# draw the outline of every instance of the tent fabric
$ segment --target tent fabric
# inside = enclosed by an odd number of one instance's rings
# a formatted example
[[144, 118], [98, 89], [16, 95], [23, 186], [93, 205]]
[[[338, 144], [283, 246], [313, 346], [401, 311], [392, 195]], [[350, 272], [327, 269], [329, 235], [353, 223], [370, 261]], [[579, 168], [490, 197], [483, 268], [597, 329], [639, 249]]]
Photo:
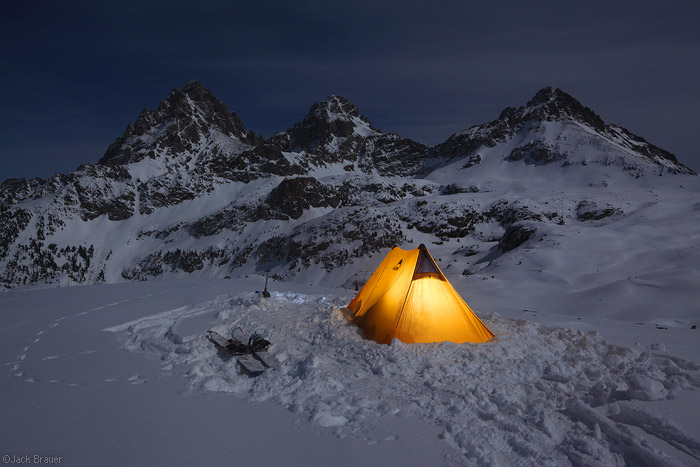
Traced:
[[354, 317], [354, 322], [363, 330], [366, 337], [384, 344], [389, 344], [394, 337], [405, 343], [423, 343], [444, 341], [482, 343], [495, 336], [486, 327], [449, 283], [424, 245], [420, 245], [416, 250], [406, 250], [396, 247], [392, 249], [348, 306]]

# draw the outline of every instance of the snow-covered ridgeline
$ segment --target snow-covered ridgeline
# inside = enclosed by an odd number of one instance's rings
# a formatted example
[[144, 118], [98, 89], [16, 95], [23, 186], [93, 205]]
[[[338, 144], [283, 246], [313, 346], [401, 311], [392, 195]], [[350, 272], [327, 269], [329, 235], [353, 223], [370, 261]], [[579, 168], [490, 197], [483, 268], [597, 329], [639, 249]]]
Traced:
[[544, 88], [524, 107], [505, 109], [497, 120], [453, 135], [444, 143], [431, 148], [393, 134], [382, 134], [346, 99], [336, 95], [314, 105], [302, 122], [268, 139], [244, 130], [241, 119], [198, 82], [192, 82], [180, 90], [174, 90], [156, 110], [145, 109], [96, 165], [82, 165], [77, 171], [45, 180], [6, 180], [0, 188], [0, 287], [9, 288], [32, 283], [75, 284], [180, 276], [221, 277], [247, 274], [271, 267], [276, 276], [305, 282], [311, 278], [335, 285], [348, 283], [332, 272], [342, 267], [363, 276], [372, 270], [365, 258], [395, 244], [425, 243], [452, 253], [467, 248], [475, 257], [468, 262], [460, 254], [455, 268], [464, 271], [472, 261], [500, 262], [488, 242], [499, 241], [499, 252], [519, 259], [544, 235], [569, 236], [584, 226], [605, 230], [618, 221], [642, 224], [657, 203], [679, 203], [685, 206], [669, 224], [683, 223], [697, 217], [697, 210], [686, 202], [698, 193], [697, 177], [668, 153], [614, 125], [606, 125], [600, 117], [558, 89]]

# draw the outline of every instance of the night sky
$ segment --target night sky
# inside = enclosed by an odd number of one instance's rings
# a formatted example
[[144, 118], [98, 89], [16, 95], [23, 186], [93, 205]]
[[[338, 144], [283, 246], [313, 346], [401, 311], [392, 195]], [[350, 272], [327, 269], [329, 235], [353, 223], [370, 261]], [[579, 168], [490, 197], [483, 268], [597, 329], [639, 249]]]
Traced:
[[402, 2], [324, 1], [293, 2], [155, 1], [125, 2], [17, 1], [4, 4], [0, 22], [2, 71], [0, 75], [0, 178], [46, 176], [75, 169], [80, 163], [96, 161], [144, 107], [154, 108], [171, 90], [197, 78], [243, 119], [245, 127], [269, 136], [300, 121], [314, 102], [336, 93], [349, 98], [376, 127], [432, 145], [443, 141], [453, 133], [496, 118], [504, 107], [524, 105], [540, 87], [556, 85], [596, 111], [608, 123], [616, 123], [671, 152], [696, 171], [700, 170], [700, 152], [697, 141], [700, 129], [700, 1], [479, 2], [449, 1]]

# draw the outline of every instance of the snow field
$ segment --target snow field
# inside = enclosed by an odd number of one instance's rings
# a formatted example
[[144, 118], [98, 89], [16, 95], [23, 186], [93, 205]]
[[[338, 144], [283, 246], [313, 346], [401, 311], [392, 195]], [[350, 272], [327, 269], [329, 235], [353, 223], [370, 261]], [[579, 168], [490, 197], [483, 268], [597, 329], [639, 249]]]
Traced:
[[[639, 401], [655, 401], [675, 398], [684, 390], [700, 388], [700, 365], [654, 351], [608, 344], [598, 333], [550, 327], [523, 320], [505, 318], [495, 313], [479, 313], [497, 337], [487, 344], [404, 344], [396, 340], [389, 347], [364, 339], [357, 327], [349, 323], [339, 308], [352, 298], [285, 292], [264, 300], [257, 294], [222, 295], [209, 302], [178, 308], [105, 329], [119, 334], [127, 349], [160, 358], [164, 370], [183, 373], [194, 391], [233, 393], [250, 401], [270, 401], [308, 418], [313, 424], [332, 428], [337, 436], [369, 437], [382, 415], [425, 419], [442, 431], [439, 436], [448, 447], [445, 463], [454, 465], [678, 465], [677, 457], [671, 458], [647, 441], [640, 430], [659, 438], [684, 454], [686, 459], [700, 461], [700, 441], [667, 420], [633, 404]], [[270, 349], [279, 366], [255, 378], [240, 374], [235, 361], [223, 359], [203, 334], [209, 328], [227, 337], [237, 325], [249, 333], [260, 332], [273, 343]]]

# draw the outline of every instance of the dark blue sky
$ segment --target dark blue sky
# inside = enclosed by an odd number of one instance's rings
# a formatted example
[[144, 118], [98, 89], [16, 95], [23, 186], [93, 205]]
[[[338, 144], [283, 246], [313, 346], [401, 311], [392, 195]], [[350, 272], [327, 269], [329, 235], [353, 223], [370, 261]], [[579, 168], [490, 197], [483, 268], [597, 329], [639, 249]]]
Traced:
[[193, 2], [163, 1], [117, 2], [25, 1], [6, 4], [0, 22], [0, 52], [3, 65], [0, 75], [0, 178], [45, 176], [72, 170], [84, 162], [95, 162], [144, 107], [154, 108], [171, 90], [197, 78], [242, 117], [245, 127], [269, 136], [301, 120], [313, 103], [332, 93], [346, 95], [377, 128], [430, 144], [441, 142], [454, 132], [494, 119], [504, 107], [524, 104], [539, 89], [549, 84], [560, 87], [600, 114], [606, 122], [616, 123], [670, 151], [694, 170], [700, 170], [700, 152], [696, 141], [700, 128], [700, 1], [603, 1], [575, 2], [547, 1], [335, 2], [331, 1], [245, 2], [203, 1]]

